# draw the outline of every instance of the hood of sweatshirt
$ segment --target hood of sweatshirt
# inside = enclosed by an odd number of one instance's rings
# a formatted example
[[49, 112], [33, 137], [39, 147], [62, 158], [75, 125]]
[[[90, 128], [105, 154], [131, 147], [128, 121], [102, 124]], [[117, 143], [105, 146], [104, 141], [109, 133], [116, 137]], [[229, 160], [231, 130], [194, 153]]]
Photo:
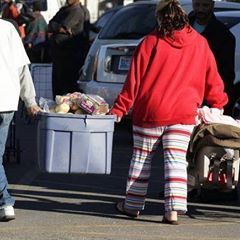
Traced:
[[195, 40], [198, 35], [198, 33], [191, 27], [186, 27], [181, 30], [176, 31], [173, 33], [173, 37], [165, 37], [164, 40], [173, 47], [177, 48], [181, 48], [188, 45], [191, 45]]

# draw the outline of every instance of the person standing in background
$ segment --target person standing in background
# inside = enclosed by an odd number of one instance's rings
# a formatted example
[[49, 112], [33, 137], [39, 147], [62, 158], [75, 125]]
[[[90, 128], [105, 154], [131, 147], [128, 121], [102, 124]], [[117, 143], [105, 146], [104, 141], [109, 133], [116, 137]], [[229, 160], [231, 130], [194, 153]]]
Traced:
[[26, 35], [25, 30], [25, 24], [20, 12], [16, 5], [15, 1], [11, 0], [4, 0], [4, 3], [2, 9], [2, 18], [5, 19], [11, 19], [15, 21], [18, 25], [19, 30], [21, 35], [21, 38], [24, 39]]
[[26, 26], [26, 36], [24, 39], [24, 45], [29, 58], [32, 64], [33, 63], [44, 63], [47, 58], [47, 31], [48, 27], [46, 22], [40, 11], [41, 11], [42, 5], [40, 0], [35, 0], [33, 3], [33, 10], [32, 17], [33, 15], [33, 20], [29, 22]]
[[79, 0], [67, 0], [67, 5], [61, 8], [57, 13], [50, 21], [48, 27], [48, 31], [50, 35], [49, 39], [50, 43], [51, 54], [53, 66], [52, 75], [52, 82], [53, 96], [59, 95], [63, 95], [67, 93], [78, 91], [78, 87], [77, 82], [79, 75], [79, 71], [82, 66], [84, 62], [84, 43], [82, 35], [84, 28], [84, 13], [82, 8], [81, 8]]
[[162, 144], [164, 155], [164, 173], [165, 183], [164, 187], [165, 211], [162, 222], [169, 224], [178, 224], [178, 214], [185, 214], [187, 210], [187, 167], [186, 154], [192, 131], [196, 123], [197, 110], [205, 98], [212, 107], [222, 109], [229, 99], [224, 91], [224, 84], [218, 72], [215, 60], [206, 40], [189, 25], [188, 17], [177, 0], [161, 0], [156, 8], [157, 29], [143, 39], [135, 51], [125, 83], [112, 108], [109, 113], [115, 115], [118, 122], [132, 107], [133, 136], [134, 144], [127, 182], [126, 196], [125, 200], [116, 204], [117, 210], [123, 214], [136, 218], [144, 208], [148, 185], [151, 173], [151, 162], [157, 148]]
[[203, 36], [206, 38], [211, 49], [217, 62], [218, 70], [224, 82], [226, 92], [229, 98], [229, 103], [225, 106], [224, 110], [224, 114], [232, 115], [233, 107], [238, 95], [239, 97], [238, 89], [234, 89], [235, 71], [235, 53], [236, 41], [234, 36], [223, 23], [218, 20], [214, 14], [214, 0], [192, 0], [193, 11], [189, 15], [189, 20], [192, 27]]
[[18, 105], [19, 97], [24, 101], [28, 114], [33, 116], [41, 110], [38, 106], [35, 100], [35, 91], [31, 75], [28, 66], [29, 62], [30, 63], [25, 51], [23, 44], [20, 37], [12, 23], [1, 19], [0, 22], [0, 67], [1, 77], [0, 81], [1, 85], [0, 92], [0, 221], [6, 221], [14, 219], [15, 215], [13, 206], [15, 201], [8, 191], [8, 183], [3, 164], [3, 156], [5, 149], [6, 142], [8, 134], [9, 126], [12, 120], [15, 111], [17, 111]]

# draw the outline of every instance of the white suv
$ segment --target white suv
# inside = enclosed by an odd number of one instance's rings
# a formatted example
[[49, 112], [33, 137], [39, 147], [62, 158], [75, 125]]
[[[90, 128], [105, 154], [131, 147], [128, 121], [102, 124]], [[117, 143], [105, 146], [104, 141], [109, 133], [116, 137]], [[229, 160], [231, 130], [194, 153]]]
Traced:
[[[85, 60], [84, 66], [82, 67], [79, 82], [79, 86], [80, 90], [86, 93], [99, 95], [105, 99], [109, 104], [111, 106], [121, 89], [126, 77], [129, 67], [132, 55], [136, 47], [144, 36], [152, 31], [156, 27], [155, 12], [156, 5], [158, 1], [140, 1], [126, 6], [117, 11], [107, 24], [104, 27], [96, 38], [91, 47]], [[227, 24], [227, 25], [237, 38], [236, 60], [236, 81], [240, 81], [240, 22], [240, 3], [222, 2], [215, 2], [215, 9], [217, 18]], [[192, 0], [187, 0], [183, 1], [180, 1], [187, 14], [192, 10]]]

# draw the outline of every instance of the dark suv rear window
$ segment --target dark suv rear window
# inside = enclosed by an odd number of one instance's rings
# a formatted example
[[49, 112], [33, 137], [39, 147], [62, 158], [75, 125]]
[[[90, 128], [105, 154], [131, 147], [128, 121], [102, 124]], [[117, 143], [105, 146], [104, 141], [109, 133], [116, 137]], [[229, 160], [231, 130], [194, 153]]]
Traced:
[[[152, 4], [139, 4], [141, 5], [129, 6], [119, 10], [110, 20], [105, 26], [102, 30], [99, 35], [99, 39], [139, 39], [143, 37], [153, 31], [156, 26], [155, 11], [156, 6]], [[240, 16], [217, 16], [217, 18], [225, 24], [229, 28], [230, 28], [237, 24], [240, 20]], [[230, 11], [232, 8], [215, 8], [213, 11], [218, 12], [221, 10], [226, 10]], [[189, 13], [191, 9], [191, 5], [184, 5], [185, 10]]]
[[232, 27], [240, 22], [240, 15], [239, 17], [223, 16], [218, 16], [217, 18], [226, 25], [228, 29]]
[[154, 29], [156, 25], [156, 21], [154, 16], [155, 12], [155, 5], [148, 5], [142, 4], [138, 6], [130, 6], [120, 10], [114, 15], [102, 30], [99, 35], [99, 39], [138, 39], [144, 36], [150, 32]]

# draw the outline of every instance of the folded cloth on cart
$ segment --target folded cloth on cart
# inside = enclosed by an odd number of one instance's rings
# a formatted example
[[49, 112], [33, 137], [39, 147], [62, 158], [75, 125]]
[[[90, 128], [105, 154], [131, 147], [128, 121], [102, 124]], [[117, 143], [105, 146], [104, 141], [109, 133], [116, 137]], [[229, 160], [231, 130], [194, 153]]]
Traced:
[[223, 114], [223, 110], [222, 110], [215, 108], [210, 108], [206, 106], [202, 107], [204, 108], [199, 108], [197, 114], [197, 118], [196, 120], [197, 124], [203, 123], [208, 124], [215, 123], [226, 124], [238, 127], [240, 127], [240, 121], [235, 119], [230, 116], [226, 115]]

